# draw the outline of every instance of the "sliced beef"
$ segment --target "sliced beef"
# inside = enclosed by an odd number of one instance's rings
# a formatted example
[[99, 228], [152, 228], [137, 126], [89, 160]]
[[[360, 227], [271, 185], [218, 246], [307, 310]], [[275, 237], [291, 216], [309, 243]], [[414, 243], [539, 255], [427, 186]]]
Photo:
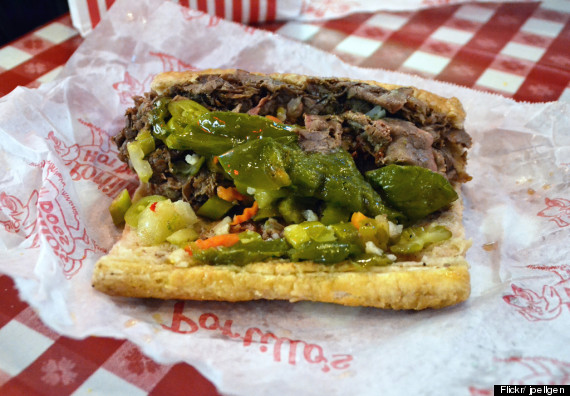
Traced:
[[392, 114], [396, 113], [404, 107], [411, 96], [413, 89], [405, 87], [392, 90], [387, 90], [381, 87], [358, 83], [349, 87], [347, 97], [349, 99], [354, 97], [382, 107]]
[[418, 128], [412, 122], [396, 119], [386, 119], [384, 120], [378, 120], [385, 123], [389, 129], [392, 140], [391, 144], [387, 147], [384, 159], [385, 164], [393, 163], [420, 166], [434, 171], [438, 170], [434, 155], [432, 146], [434, 141], [431, 134]]
[[312, 152], [329, 153], [340, 147], [342, 143], [342, 136], [343, 130], [340, 117], [334, 116], [323, 116], [306, 114], [304, 117], [305, 128], [299, 130], [299, 143], [302, 149], [308, 152]]

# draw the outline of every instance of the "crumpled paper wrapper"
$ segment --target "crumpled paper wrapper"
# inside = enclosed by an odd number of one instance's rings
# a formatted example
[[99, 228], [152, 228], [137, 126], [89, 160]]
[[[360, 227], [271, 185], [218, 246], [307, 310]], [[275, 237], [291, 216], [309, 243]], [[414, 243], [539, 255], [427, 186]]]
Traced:
[[[14, 277], [22, 298], [35, 308], [45, 323], [66, 336], [79, 337], [94, 335], [126, 338], [140, 346], [147, 355], [162, 363], [185, 361], [195, 366], [224, 393], [237, 395], [296, 394], [314, 395], [491, 394], [493, 384], [536, 383], [567, 383], [570, 376], [569, 338], [570, 312], [570, 188], [570, 107], [563, 103], [529, 104], [413, 76], [349, 66], [334, 56], [269, 33], [187, 12], [176, 4], [154, 0], [119, 2], [68, 62], [60, 79], [34, 90], [19, 88], [0, 100], [0, 164], [4, 171], [0, 176], [0, 271]], [[108, 250], [120, 235], [106, 211], [113, 197], [123, 188], [135, 189], [136, 179], [116, 158], [116, 149], [109, 140], [121, 127], [131, 96], [146, 91], [154, 74], [168, 70], [212, 68], [240, 68], [260, 72], [292, 72], [326, 76], [345, 76], [416, 86], [446, 96], [458, 96], [467, 111], [466, 127], [474, 141], [467, 168], [474, 179], [464, 186], [466, 234], [474, 241], [467, 257], [472, 266], [472, 296], [467, 302], [447, 309], [416, 312], [399, 312], [304, 302], [298, 303], [260, 301], [247, 303], [151, 301], [107, 297], [91, 289], [90, 278], [95, 261]]]

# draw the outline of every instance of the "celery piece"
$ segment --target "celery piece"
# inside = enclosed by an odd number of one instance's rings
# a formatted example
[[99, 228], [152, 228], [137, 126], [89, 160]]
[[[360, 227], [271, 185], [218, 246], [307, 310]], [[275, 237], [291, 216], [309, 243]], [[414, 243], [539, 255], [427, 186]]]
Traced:
[[224, 200], [216, 196], [212, 196], [198, 209], [197, 214], [200, 216], [215, 220], [221, 219], [234, 205], [233, 203]]
[[164, 242], [170, 235], [179, 230], [193, 225], [197, 220], [196, 215], [189, 204], [183, 201], [172, 202], [169, 200], [164, 200], [148, 206], [140, 213], [137, 228], [137, 233], [140, 242], [144, 245], [154, 245]]
[[119, 226], [125, 222], [125, 215], [128, 210], [132, 204], [130, 196], [128, 191], [125, 189], [123, 189], [112, 202], [109, 208], [109, 211], [114, 222], [115, 226]]
[[145, 156], [151, 152], [155, 150], [155, 142], [154, 138], [150, 132], [150, 131], [145, 129], [139, 132], [135, 139], [139, 143], [142, 150]]
[[284, 236], [288, 243], [292, 245], [295, 248], [311, 240], [317, 242], [332, 242], [336, 240], [335, 234], [333, 229], [327, 227], [321, 223], [316, 221], [307, 221], [302, 223], [289, 225], [284, 230]]
[[198, 232], [192, 228], [184, 228], [176, 231], [166, 238], [166, 241], [172, 244], [182, 248], [188, 245], [188, 243], [196, 240], [199, 236]]
[[390, 249], [393, 253], [402, 254], [411, 254], [419, 252], [428, 246], [435, 243], [450, 239], [452, 234], [445, 226], [431, 224], [427, 226], [417, 226], [406, 228], [403, 230], [397, 243], [391, 246]]
[[136, 228], [138, 224], [139, 215], [145, 208], [155, 202], [166, 200], [167, 198], [163, 196], [157, 195], [153, 195], [144, 197], [137, 201], [132, 204], [126, 212], [124, 218], [126, 223], [131, 227]]
[[147, 183], [152, 175], [153, 171], [148, 161], [144, 160], [145, 155], [142, 147], [140, 142], [136, 141], [132, 141], [127, 144], [127, 149], [131, 163], [141, 182]]

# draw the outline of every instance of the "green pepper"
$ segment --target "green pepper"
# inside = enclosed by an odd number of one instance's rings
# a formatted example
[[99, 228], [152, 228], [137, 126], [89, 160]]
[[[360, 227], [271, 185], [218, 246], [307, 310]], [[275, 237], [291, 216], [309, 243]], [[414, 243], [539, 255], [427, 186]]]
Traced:
[[288, 196], [280, 201], [278, 205], [278, 210], [284, 220], [288, 223], [302, 223], [305, 219], [303, 215], [305, 208], [302, 202], [299, 198], [292, 196]]
[[282, 157], [281, 146], [271, 138], [265, 139], [257, 139], [237, 146], [231, 150], [219, 156], [219, 162], [231, 178], [240, 183], [256, 189], [269, 190], [276, 190], [289, 185], [291, 181], [285, 169], [284, 161]]
[[235, 144], [233, 140], [223, 136], [215, 136], [201, 130], [195, 125], [186, 125], [183, 130], [176, 129], [166, 137], [164, 141], [168, 148], [179, 150], [191, 150], [203, 156], [214, 156], [219, 155], [233, 148]]
[[355, 226], [350, 223], [338, 223], [330, 225], [329, 224], [329, 228], [333, 230], [337, 240], [340, 242], [354, 244], [358, 244], [360, 241], [358, 230]]
[[154, 136], [162, 140], [164, 140], [170, 133], [166, 123], [166, 118], [169, 117], [168, 105], [171, 99], [163, 97], [154, 101], [151, 111], [148, 114], [148, 120], [152, 127], [152, 132]]
[[411, 254], [419, 252], [429, 245], [446, 240], [451, 238], [452, 234], [446, 227], [439, 225], [431, 224], [427, 226], [417, 226], [405, 228], [402, 232], [399, 239], [396, 244], [392, 245], [390, 249], [393, 253], [400, 254]]
[[231, 112], [214, 111], [201, 115], [198, 120], [198, 123], [203, 130], [213, 135], [224, 136], [238, 141], [242, 143], [248, 140], [262, 137], [285, 138], [285, 141], [297, 141], [297, 135], [292, 126], [275, 122], [265, 117], [241, 113]]
[[274, 206], [276, 202], [280, 199], [285, 197], [292, 193], [286, 189], [282, 188], [275, 190], [266, 190], [256, 189], [253, 195], [255, 199], [258, 203], [259, 208], [262, 209]]
[[139, 215], [146, 207], [155, 202], [166, 200], [167, 198], [163, 196], [157, 195], [152, 195], [144, 197], [132, 204], [126, 212], [124, 218], [126, 223], [131, 227], [136, 228], [138, 224]]
[[196, 213], [200, 216], [215, 220], [221, 219], [234, 205], [233, 203], [224, 200], [216, 196], [212, 196], [198, 209]]
[[170, 114], [181, 123], [187, 124], [196, 122], [199, 117], [204, 114], [208, 112], [208, 109], [194, 101], [187, 99], [185, 100], [173, 100], [168, 103], [167, 107]]
[[257, 213], [252, 220], [256, 221], [263, 220], [270, 218], [281, 217], [281, 215], [277, 207], [275, 206], [267, 206], [259, 209]]
[[205, 162], [206, 158], [201, 155], [194, 164], [190, 164], [186, 161], [177, 161], [172, 164], [172, 172], [178, 175], [184, 176], [188, 178], [189, 177], [194, 176], [198, 173], [202, 166]]
[[[297, 140], [298, 136], [292, 127], [284, 124], [280, 124], [263, 117], [231, 112], [204, 112], [204, 109], [193, 108], [200, 105], [194, 102], [188, 101], [194, 103], [191, 110], [181, 110], [176, 108], [182, 106], [191, 106], [184, 101], [182, 105], [176, 101], [170, 103], [168, 107], [172, 109], [172, 118], [164, 128], [167, 132], [161, 135], [167, 146], [172, 149], [185, 150], [191, 150], [202, 155], [214, 156], [222, 154], [236, 146], [251, 140], [268, 137], [277, 139], [281, 143], [293, 142]], [[165, 118], [158, 117], [154, 117], [159, 122]]]
[[328, 225], [349, 221], [348, 220], [350, 216], [350, 212], [345, 208], [337, 204], [331, 203], [326, 203], [325, 207], [322, 213], [320, 220], [323, 224]]
[[123, 189], [112, 202], [109, 208], [110, 213], [115, 226], [119, 226], [125, 222], [125, 215], [128, 210], [131, 206], [132, 202], [128, 191], [125, 189]]
[[353, 260], [354, 263], [363, 267], [366, 268], [373, 266], [385, 266], [390, 265], [394, 262], [391, 259], [384, 255], [365, 254]]
[[444, 176], [421, 167], [415, 166], [403, 166], [392, 164], [381, 168], [367, 172], [366, 176], [374, 188], [378, 190], [389, 204], [405, 214], [412, 221], [419, 220], [436, 211], [445, 207], [458, 198], [457, 193]]
[[222, 247], [199, 250], [193, 250], [193, 258], [199, 261], [214, 265], [226, 265], [230, 264], [237, 265], [244, 265], [251, 262], [258, 262], [266, 260], [270, 258], [277, 258], [285, 256], [290, 247], [284, 239], [277, 239], [273, 240], [255, 240], [245, 244], [241, 240], [232, 246], [228, 247]]
[[347, 259], [353, 250], [350, 244], [338, 242], [316, 242], [311, 240], [302, 244], [297, 248], [292, 249], [289, 251], [289, 255], [292, 261], [297, 261], [308, 260], [316, 262], [329, 264], [343, 261]]

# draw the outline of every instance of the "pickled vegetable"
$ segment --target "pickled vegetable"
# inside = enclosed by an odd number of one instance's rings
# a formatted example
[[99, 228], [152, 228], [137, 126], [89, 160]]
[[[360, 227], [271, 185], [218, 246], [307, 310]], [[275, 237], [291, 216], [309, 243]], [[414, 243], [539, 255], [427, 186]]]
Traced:
[[348, 221], [350, 214], [348, 210], [337, 204], [327, 203], [324, 209], [320, 220], [323, 224], [327, 225], [344, 222]]
[[137, 233], [140, 242], [145, 245], [155, 245], [163, 242], [176, 231], [193, 225], [197, 220], [196, 215], [189, 204], [183, 201], [172, 202], [169, 200], [161, 200], [163, 201], [154, 202], [143, 209], [138, 218]]
[[125, 214], [124, 218], [126, 223], [131, 227], [136, 228], [138, 224], [138, 220], [141, 213], [146, 207], [156, 202], [166, 200], [166, 197], [158, 195], [150, 195], [142, 198], [131, 205]]
[[296, 261], [308, 260], [316, 262], [329, 264], [343, 261], [347, 259], [353, 250], [350, 244], [338, 242], [318, 242], [311, 240], [302, 244], [298, 247], [290, 250], [289, 253], [291, 260]]
[[285, 227], [283, 235], [289, 244], [295, 248], [296, 248], [311, 240], [317, 242], [332, 242], [336, 240], [334, 231], [318, 221], [308, 221], [298, 224], [293, 224]]
[[218, 220], [222, 218], [234, 205], [233, 203], [224, 200], [216, 196], [211, 196], [197, 211], [197, 215], [204, 217], [214, 220]]
[[372, 216], [387, 214], [391, 220], [402, 219], [402, 215], [384, 205], [381, 197], [364, 178], [357, 168], [350, 154], [343, 150], [328, 154], [316, 153], [306, 153], [296, 144], [283, 145], [270, 138], [264, 138], [240, 145], [219, 157], [222, 167], [235, 182], [260, 190], [277, 190], [286, 187], [287, 196], [311, 197], [335, 204], [350, 212], [362, 211]]
[[202, 115], [208, 112], [209, 110], [203, 106], [196, 102], [191, 100], [173, 100], [168, 103], [167, 107], [169, 112], [173, 118], [178, 119], [180, 123], [186, 124], [193, 123]]
[[198, 232], [192, 228], [184, 228], [176, 231], [166, 238], [166, 241], [181, 248], [183, 248], [191, 242], [196, 240], [199, 236]]
[[199, 261], [215, 265], [225, 265], [229, 264], [238, 265], [243, 265], [252, 262], [257, 262], [266, 260], [270, 258], [277, 258], [285, 256], [290, 247], [284, 239], [266, 240], [259, 239], [250, 241], [245, 243], [241, 240], [232, 246], [228, 247], [211, 248], [207, 249], [192, 249], [193, 258]]
[[[164, 141], [169, 148], [181, 150], [191, 150], [202, 155], [214, 156], [223, 154], [234, 147], [252, 140], [268, 137], [279, 139], [280, 143], [294, 142], [299, 138], [291, 126], [280, 124], [263, 117], [231, 112], [205, 112], [198, 115], [199, 111], [175, 111], [172, 115], [172, 119], [168, 122]], [[169, 107], [176, 106], [176, 102], [171, 102]]]
[[436, 211], [445, 207], [458, 198], [457, 193], [444, 176], [421, 167], [415, 166], [402, 166], [393, 164], [366, 173], [366, 176], [374, 188], [380, 191], [385, 200], [393, 207], [404, 213], [412, 221], [419, 220]]
[[417, 226], [406, 228], [403, 230], [397, 243], [391, 246], [390, 249], [393, 253], [402, 254], [411, 254], [419, 252], [428, 246], [451, 238], [452, 234], [446, 227], [439, 225], [431, 224], [427, 226]]
[[127, 149], [131, 163], [141, 182], [146, 183], [149, 181], [153, 173], [152, 168], [148, 161], [144, 160], [145, 154], [142, 146], [140, 142], [135, 140], [127, 144]]
[[167, 98], [160, 98], [153, 103], [153, 107], [149, 113], [148, 118], [149, 118], [149, 122], [152, 126], [152, 134], [156, 137], [162, 140], [166, 138], [169, 134], [169, 129], [167, 128], [166, 119], [169, 116], [168, 105], [171, 99]]
[[202, 156], [198, 156], [194, 162], [190, 163], [186, 161], [177, 161], [172, 164], [172, 170], [175, 174], [187, 177], [195, 176], [199, 171], [205, 162], [206, 158]]
[[278, 205], [278, 210], [282, 218], [288, 223], [302, 223], [305, 219], [303, 213], [305, 206], [301, 199], [293, 196], [289, 196], [281, 200]]
[[154, 138], [150, 132], [151, 131], [145, 130], [141, 130], [143, 131], [139, 132], [135, 139], [139, 143], [142, 150], [145, 156], [151, 152], [155, 150], [155, 142]]
[[219, 161], [223, 168], [231, 178], [240, 183], [256, 189], [269, 190], [277, 190], [282, 187], [290, 185], [291, 181], [285, 169], [285, 164], [280, 144], [270, 138], [266, 139], [258, 139], [242, 144], [227, 152], [219, 156]]
[[112, 202], [109, 208], [110, 213], [115, 226], [119, 226], [125, 222], [125, 215], [128, 210], [132, 204], [130, 196], [128, 191], [125, 188]]

